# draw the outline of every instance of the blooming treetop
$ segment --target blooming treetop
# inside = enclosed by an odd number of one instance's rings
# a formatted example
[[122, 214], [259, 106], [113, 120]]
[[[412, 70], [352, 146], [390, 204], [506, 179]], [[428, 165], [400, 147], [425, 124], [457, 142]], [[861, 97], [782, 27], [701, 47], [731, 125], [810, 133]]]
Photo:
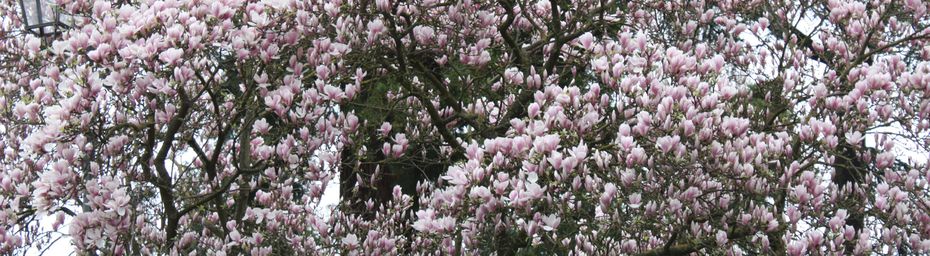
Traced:
[[[0, 252], [17, 254], [48, 247], [55, 234], [65, 235], [79, 254], [131, 255], [144, 254], [230, 255], [311, 254], [375, 255], [484, 253], [627, 254], [889, 254], [930, 253], [930, 174], [926, 160], [930, 146], [930, 18], [926, 1], [762, 1], [414, 0], [281, 0], [155, 1], [55, 0], [58, 7], [79, 18], [73, 27], [51, 39], [24, 34], [17, 1], [1, 0], [0, 13]], [[321, 208], [322, 191], [338, 181], [341, 202], [336, 209]], [[901, 151], [921, 157], [909, 160]]]

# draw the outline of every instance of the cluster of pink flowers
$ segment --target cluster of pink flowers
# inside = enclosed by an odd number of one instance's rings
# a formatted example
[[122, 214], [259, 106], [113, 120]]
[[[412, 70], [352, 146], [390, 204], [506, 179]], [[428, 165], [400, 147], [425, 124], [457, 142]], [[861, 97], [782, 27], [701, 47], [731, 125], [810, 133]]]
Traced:
[[[803, 3], [796, 1], [477, 1], [228, 0], [210, 1], [150, 0], [135, 1], [55, 0], [56, 7], [78, 17], [74, 25], [52, 38], [23, 35], [19, 3], [3, 0], [0, 10], [0, 253], [20, 254], [51, 246], [71, 246], [76, 252], [113, 255], [164, 254], [215, 255], [339, 254], [352, 255], [534, 253], [606, 255], [709, 254], [930, 254], [930, 31], [927, 2], [828, 0]], [[338, 186], [340, 201], [334, 208], [325, 204], [330, 187]], [[53, 244], [52, 234], [69, 238]]]

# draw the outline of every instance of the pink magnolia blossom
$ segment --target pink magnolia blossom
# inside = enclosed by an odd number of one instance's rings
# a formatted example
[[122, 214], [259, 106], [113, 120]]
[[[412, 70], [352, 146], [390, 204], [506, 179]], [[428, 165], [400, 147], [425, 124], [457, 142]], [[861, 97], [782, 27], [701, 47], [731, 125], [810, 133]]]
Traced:
[[171, 65], [176, 64], [179, 59], [180, 61], [180, 59], [184, 53], [183, 49], [171, 48], [161, 52], [159, 55], [159, 59], [164, 62]]

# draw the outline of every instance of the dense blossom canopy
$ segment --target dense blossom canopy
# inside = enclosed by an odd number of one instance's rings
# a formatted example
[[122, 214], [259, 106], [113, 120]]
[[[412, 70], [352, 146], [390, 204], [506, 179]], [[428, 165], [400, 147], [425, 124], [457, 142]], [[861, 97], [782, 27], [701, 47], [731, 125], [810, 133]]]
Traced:
[[[674, 0], [408, 0], [54, 0], [55, 7], [76, 17], [75, 23], [60, 34], [42, 38], [24, 31], [19, 1], [0, 1], [0, 253], [25, 254], [63, 245], [85, 255], [265, 255], [526, 254], [651, 255], [699, 253], [718, 254], [930, 254], [930, 39], [929, 3], [919, 0]], [[339, 203], [334, 209], [320, 203], [329, 187], [338, 188]]]

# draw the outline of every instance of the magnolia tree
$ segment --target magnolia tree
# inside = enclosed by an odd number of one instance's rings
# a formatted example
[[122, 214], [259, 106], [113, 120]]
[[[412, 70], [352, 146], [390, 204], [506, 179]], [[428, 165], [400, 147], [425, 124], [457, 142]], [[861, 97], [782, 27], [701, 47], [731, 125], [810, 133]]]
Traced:
[[[56, 8], [76, 16], [75, 23], [59, 35], [39, 38], [24, 31], [19, 1], [1, 0], [0, 21], [0, 253], [23, 254], [61, 246], [85, 255], [496, 254], [680, 255], [685, 254], [930, 254], [930, 33], [929, 3], [918, 0], [740, 1], [446, 0], [283, 0], [155, 1], [55, 0]], [[328, 196], [339, 196], [336, 208], [320, 204]], [[338, 187], [339, 194], [323, 196], [328, 187]]]

